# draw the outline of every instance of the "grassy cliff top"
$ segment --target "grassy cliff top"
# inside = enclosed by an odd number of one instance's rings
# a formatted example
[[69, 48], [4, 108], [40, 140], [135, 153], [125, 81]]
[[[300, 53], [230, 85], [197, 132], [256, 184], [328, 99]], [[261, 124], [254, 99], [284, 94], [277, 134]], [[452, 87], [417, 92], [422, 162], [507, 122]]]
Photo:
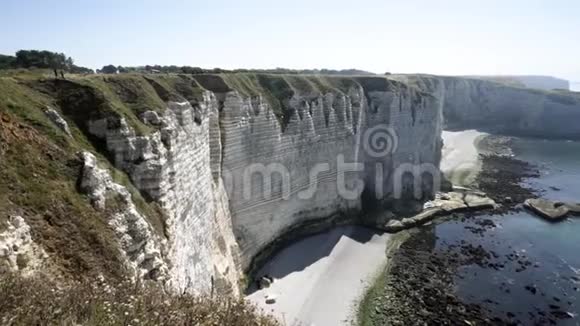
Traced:
[[143, 112], [150, 110], [161, 112], [165, 110], [167, 101], [188, 101], [195, 106], [202, 100], [204, 90], [220, 94], [236, 90], [241, 96], [248, 98], [260, 96], [269, 104], [284, 129], [293, 112], [289, 105], [290, 99], [296, 95], [312, 100], [326, 93], [347, 94], [354, 89], [363, 88], [367, 96], [369, 91], [399, 89], [408, 86], [381, 76], [357, 76], [276, 74], [260, 73], [184, 74], [148, 74], [132, 73], [108, 75], [104, 74], [90, 75], [68, 75], [66, 80], [53, 78], [50, 71], [38, 70], [17, 70], [10, 73], [4, 73], [0, 78], [6, 82], [34, 90], [49, 98], [53, 105], [59, 108], [81, 126], [90, 120], [111, 116], [123, 117], [138, 134], [148, 134], [154, 129], [142, 123], [139, 117]]

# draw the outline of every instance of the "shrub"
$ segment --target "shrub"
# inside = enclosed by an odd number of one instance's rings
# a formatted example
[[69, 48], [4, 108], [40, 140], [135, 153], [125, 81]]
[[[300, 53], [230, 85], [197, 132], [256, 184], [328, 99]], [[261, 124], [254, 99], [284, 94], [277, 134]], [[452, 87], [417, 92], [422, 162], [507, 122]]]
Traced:
[[103, 278], [92, 281], [76, 282], [63, 285], [57, 285], [44, 277], [24, 278], [10, 275], [0, 277], [0, 324], [5, 325], [209, 325], [279, 325], [274, 319], [263, 315], [244, 300], [227, 297], [195, 296], [187, 294], [169, 294], [156, 285], [135, 283], [129, 280], [116, 284], [108, 284]]

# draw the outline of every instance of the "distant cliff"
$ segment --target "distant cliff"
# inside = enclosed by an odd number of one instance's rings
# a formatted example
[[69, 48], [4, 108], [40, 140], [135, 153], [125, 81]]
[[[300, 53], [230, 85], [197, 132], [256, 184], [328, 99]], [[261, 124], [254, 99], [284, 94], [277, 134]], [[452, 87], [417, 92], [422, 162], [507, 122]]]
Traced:
[[473, 78], [492, 81], [503, 83], [510, 86], [523, 87], [536, 89], [549, 90], [570, 90], [570, 82], [566, 80], [550, 76], [517, 75], [507, 75], [503, 76], [471, 76], [467, 78]]
[[464, 129], [473, 128], [494, 133], [519, 136], [528, 136], [548, 138], [575, 139], [580, 139], [580, 110], [580, 94], [567, 91], [548, 91], [508, 86], [504, 84], [485, 80], [454, 77], [446, 77], [423, 75], [399, 75], [392, 78], [414, 85], [422, 90], [436, 93], [443, 103], [443, 109], [445, 127], [452, 129]]

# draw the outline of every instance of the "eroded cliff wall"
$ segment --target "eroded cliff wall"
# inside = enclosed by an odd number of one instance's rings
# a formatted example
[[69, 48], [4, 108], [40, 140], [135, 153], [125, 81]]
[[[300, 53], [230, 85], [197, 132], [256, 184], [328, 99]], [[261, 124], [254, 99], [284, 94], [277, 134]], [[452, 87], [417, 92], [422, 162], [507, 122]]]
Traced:
[[[357, 215], [363, 207], [362, 191], [372, 199], [380, 201], [393, 196], [393, 180], [396, 168], [404, 163], [439, 165], [441, 117], [440, 105], [436, 98], [400, 84], [388, 82], [378, 77], [379, 87], [365, 89], [365, 81], [345, 92], [334, 91], [317, 96], [308, 96], [299, 93], [292, 95], [287, 104], [294, 112], [284, 129], [267, 103], [242, 98], [236, 93], [228, 93], [225, 97], [221, 118], [223, 146], [223, 173], [231, 186], [228, 192], [235, 236], [242, 252], [241, 264], [245, 270], [255, 255], [290, 229], [302, 223], [343, 214]], [[376, 147], [375, 141], [384, 142]]]
[[[115, 166], [128, 174], [132, 182], [146, 198], [159, 203], [166, 215], [165, 225], [166, 241], [158, 246], [165, 248], [170, 283], [179, 290], [206, 291], [216, 288], [237, 292], [238, 281], [257, 255], [290, 230], [312, 221], [323, 221], [341, 216], [355, 223], [364, 205], [370, 202], [380, 203], [394, 196], [397, 167], [405, 164], [438, 166], [441, 146], [441, 104], [436, 96], [382, 77], [312, 79], [299, 77], [250, 76], [208, 76], [198, 76], [197, 81], [203, 88], [194, 98], [179, 88], [164, 88], [176, 96], [165, 96], [165, 108], [144, 111], [136, 116], [151, 132], [139, 136], [130, 118], [121, 114], [88, 120], [85, 131], [105, 145], [107, 155]], [[164, 95], [161, 82], [154, 84], [157, 94]]]
[[392, 78], [414, 85], [424, 90], [438, 93], [442, 101], [445, 126], [450, 129], [478, 129], [489, 132], [509, 135], [569, 139], [580, 139], [580, 94], [566, 91], [548, 91], [535, 89], [512, 87], [499, 83], [476, 79], [419, 75], [400, 75]]
[[89, 129], [91, 134], [105, 141], [107, 150], [112, 154], [114, 165], [128, 173], [134, 185], [151, 199], [159, 203], [166, 213], [167, 257], [169, 264], [169, 283], [181, 291], [208, 292], [213, 289], [238, 293], [237, 284], [241, 276], [238, 260], [238, 246], [234, 240], [227, 198], [221, 179], [212, 177], [211, 151], [210, 144], [220, 147], [219, 134], [210, 133], [210, 126], [218, 119], [217, 102], [214, 95], [207, 91], [195, 108], [188, 102], [169, 102], [166, 110], [161, 115], [153, 111], [145, 111], [141, 117], [145, 123], [158, 127], [158, 131], [146, 136], [137, 136], [124, 119], [110, 118], [89, 121]]
[[[63, 143], [68, 154], [54, 169], [71, 185], [70, 197], [95, 211], [107, 250], [95, 251], [96, 256], [110, 254], [137, 277], [162, 281], [178, 291], [201, 292], [217, 291], [238, 294], [244, 272], [251, 269], [254, 258], [265, 252], [280, 238], [301, 227], [328, 227], [338, 219], [350, 223], [359, 222], [360, 212], [373, 205], [383, 205], [397, 196], [397, 186], [412, 187], [413, 180], [402, 181], [396, 171], [401, 166], [432, 166], [438, 172], [441, 144], [442, 105], [436, 94], [381, 77], [337, 77], [249, 74], [229, 75], [132, 75], [76, 77], [69, 80], [5, 81], [20, 91], [18, 98], [8, 97], [8, 112], [25, 120], [38, 121], [47, 131], [46, 141], [56, 150]], [[11, 103], [27, 96], [34, 96], [24, 111]], [[46, 228], [33, 223], [30, 230], [38, 233]], [[25, 222], [34, 221], [33, 215], [25, 215]], [[35, 151], [43, 151], [43, 146], [34, 146]]]

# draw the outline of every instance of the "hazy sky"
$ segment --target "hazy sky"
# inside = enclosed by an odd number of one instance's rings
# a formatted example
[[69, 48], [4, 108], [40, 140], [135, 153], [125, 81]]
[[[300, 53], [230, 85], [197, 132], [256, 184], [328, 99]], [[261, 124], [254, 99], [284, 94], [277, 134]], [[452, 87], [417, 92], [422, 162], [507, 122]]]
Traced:
[[287, 0], [281, 1], [241, 0], [235, 1], [215, 0], [193, 1], [64, 0], [58, 1], [32, 0], [0, 0], [0, 53], [10, 54], [19, 49], [47, 49], [66, 53], [74, 58], [77, 64], [94, 68], [109, 64], [122, 65], [169, 64], [229, 68], [356, 68], [377, 72], [421, 72], [439, 74], [546, 74], [580, 81], [580, 0], [574, 0], [481, 0], [424, 0], [353, 0], [345, 1]]

